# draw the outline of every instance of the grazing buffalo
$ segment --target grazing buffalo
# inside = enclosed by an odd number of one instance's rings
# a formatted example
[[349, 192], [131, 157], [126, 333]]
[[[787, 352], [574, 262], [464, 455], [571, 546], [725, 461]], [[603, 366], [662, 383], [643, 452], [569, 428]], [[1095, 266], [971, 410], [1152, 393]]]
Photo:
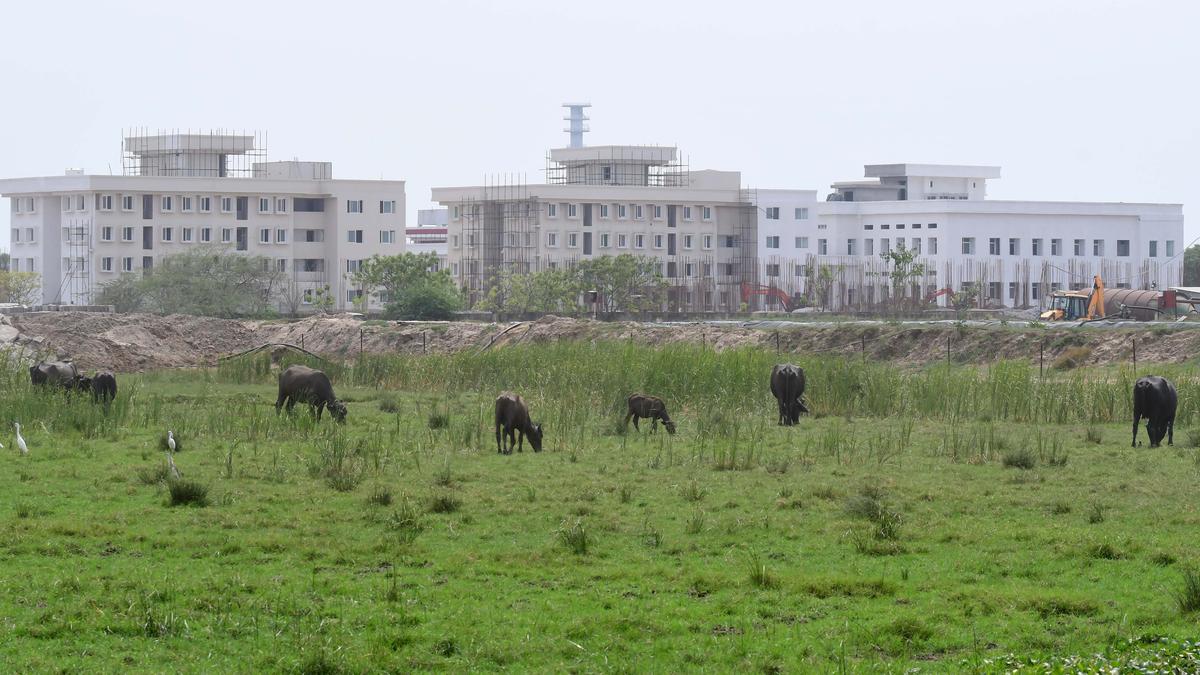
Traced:
[[1177, 393], [1173, 384], [1164, 378], [1157, 376], [1143, 376], [1135, 382], [1133, 396], [1133, 447], [1137, 446], [1138, 425], [1141, 418], [1147, 418], [1147, 434], [1150, 440], [1150, 447], [1159, 447], [1164, 434], [1168, 439], [1168, 445], [1173, 445], [1173, 426], [1177, 405]]
[[276, 406], [277, 415], [286, 401], [289, 414], [296, 402], [307, 403], [311, 409], [315, 409], [316, 419], [320, 420], [323, 409], [327, 407], [337, 422], [344, 422], [348, 410], [343, 402], [336, 399], [330, 380], [323, 371], [317, 370], [301, 365], [291, 365], [279, 375], [279, 391]]
[[657, 425], [660, 420], [671, 435], [676, 432], [676, 425], [669, 417], [664, 402], [660, 398], [637, 393], [628, 396], [628, 412], [623, 423], [627, 425], [632, 417], [635, 429], [640, 431], [638, 424], [639, 418], [647, 418], [652, 419], [652, 431], [657, 429]]
[[[514, 445], [520, 453], [523, 449], [523, 440], [527, 436], [535, 453], [542, 450], [543, 429], [541, 425], [531, 422], [527, 404], [520, 396], [510, 392], [503, 392], [497, 398], [495, 404], [495, 431], [498, 453], [511, 455]], [[502, 429], [507, 441], [504, 448], [501, 444]]]
[[805, 387], [805, 376], [802, 368], [791, 364], [780, 364], [773, 367], [770, 381], [771, 391], [778, 403], [779, 413], [779, 424], [789, 426], [798, 423], [800, 414], [809, 412], [802, 399]]
[[95, 374], [93, 377], [83, 379], [90, 379], [90, 388], [94, 402], [101, 402], [107, 405], [116, 398], [117, 392], [117, 385], [115, 377], [113, 373], [106, 371], [102, 371]]
[[31, 383], [35, 386], [57, 387], [69, 391], [73, 391], [87, 386], [86, 379], [81, 380], [78, 370], [71, 361], [53, 361], [51, 362], [41, 362], [29, 368]]

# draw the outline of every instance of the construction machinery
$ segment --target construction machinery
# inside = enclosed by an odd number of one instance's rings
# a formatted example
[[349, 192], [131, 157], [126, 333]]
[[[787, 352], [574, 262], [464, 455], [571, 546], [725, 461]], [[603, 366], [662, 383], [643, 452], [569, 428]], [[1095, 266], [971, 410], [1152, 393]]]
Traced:
[[1090, 293], [1083, 290], [1055, 291], [1050, 295], [1050, 308], [1038, 315], [1042, 321], [1069, 321], [1085, 319], [1089, 320], [1104, 318], [1106, 309], [1104, 285], [1100, 275], [1095, 275], [1093, 287]]
[[776, 300], [781, 304], [785, 311], [790, 312], [795, 308], [792, 298], [783, 290], [773, 286], [767, 286], [742, 282], [741, 285], [741, 301], [745, 303], [749, 303], [751, 296], [763, 295]]

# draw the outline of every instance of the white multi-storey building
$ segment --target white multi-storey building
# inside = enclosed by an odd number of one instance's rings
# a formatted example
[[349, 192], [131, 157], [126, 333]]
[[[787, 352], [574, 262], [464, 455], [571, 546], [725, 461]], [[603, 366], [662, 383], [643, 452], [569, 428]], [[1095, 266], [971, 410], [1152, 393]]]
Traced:
[[677, 311], [727, 311], [739, 308], [741, 282], [751, 280], [756, 262], [754, 206], [741, 186], [739, 172], [691, 171], [678, 162], [676, 148], [652, 146], [580, 146], [550, 150], [546, 184], [527, 185], [518, 183], [483, 186], [434, 188], [433, 200], [450, 208], [448, 257], [452, 274], [474, 299], [482, 296], [501, 269], [525, 272], [569, 266], [595, 256], [630, 254], [655, 258], [669, 285], [667, 305]]
[[[916, 254], [927, 273], [903, 292], [909, 297], [928, 296], [945, 287], [958, 291], [970, 283], [977, 291], [980, 306], [1042, 307], [1053, 290], [1091, 287], [1093, 274], [1100, 274], [1109, 287], [1164, 288], [1182, 283], [1183, 214], [1181, 205], [1113, 202], [1065, 202], [986, 200], [987, 180], [1000, 177], [999, 167], [915, 164], [866, 165], [867, 180], [834, 183], [828, 200], [817, 202], [813, 191], [759, 190], [760, 282], [832, 307], [867, 309], [887, 301], [895, 292], [882, 254], [902, 247]], [[814, 298], [814, 277], [823, 265], [834, 276], [826, 298]]]
[[413, 253], [432, 253], [438, 257], [437, 270], [448, 269], [448, 222], [449, 214], [446, 208], [437, 209], [421, 209], [417, 211], [417, 227], [406, 229], [406, 251]]
[[403, 181], [333, 179], [331, 162], [249, 161], [258, 156], [254, 136], [218, 134], [160, 134], [125, 138], [126, 175], [86, 175], [81, 171], [68, 171], [66, 175], [0, 180], [0, 193], [11, 202], [11, 252], [14, 270], [38, 272], [43, 280], [42, 300], [46, 303], [90, 304], [102, 284], [124, 274], [141, 274], [152, 270], [164, 257], [208, 244], [269, 259], [289, 280], [279, 299], [281, 309], [303, 311], [312, 304], [318, 290], [328, 288], [336, 308], [351, 308], [364, 291], [351, 285], [348, 277], [371, 255], [397, 255], [405, 249], [405, 194]]

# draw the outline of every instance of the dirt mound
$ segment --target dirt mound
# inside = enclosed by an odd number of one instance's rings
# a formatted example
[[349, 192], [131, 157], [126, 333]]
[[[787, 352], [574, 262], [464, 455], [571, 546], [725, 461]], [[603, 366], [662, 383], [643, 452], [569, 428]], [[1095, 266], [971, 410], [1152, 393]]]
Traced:
[[918, 366], [947, 359], [947, 345], [954, 362], [987, 363], [1001, 359], [1030, 358], [1035, 364], [1042, 349], [1047, 367], [1069, 348], [1090, 347], [1088, 362], [1102, 364], [1131, 360], [1135, 341], [1140, 362], [1178, 362], [1188, 360], [1200, 346], [1200, 330], [1159, 325], [1108, 329], [1001, 327], [964, 327], [947, 324], [903, 324], [858, 322], [845, 324], [711, 323], [675, 324], [596, 321], [549, 316], [534, 321], [505, 324], [473, 322], [399, 322], [367, 321], [341, 316], [322, 316], [293, 321], [247, 321], [173, 315], [50, 312], [0, 316], [0, 345], [18, 349], [30, 358], [49, 356], [72, 359], [84, 369], [105, 368], [123, 372], [161, 368], [211, 366], [221, 357], [268, 343], [290, 343], [329, 357], [352, 357], [361, 350], [368, 353], [447, 353], [569, 340], [627, 340], [652, 347], [685, 341], [719, 350], [748, 346], [776, 348], [783, 354], [843, 354]]

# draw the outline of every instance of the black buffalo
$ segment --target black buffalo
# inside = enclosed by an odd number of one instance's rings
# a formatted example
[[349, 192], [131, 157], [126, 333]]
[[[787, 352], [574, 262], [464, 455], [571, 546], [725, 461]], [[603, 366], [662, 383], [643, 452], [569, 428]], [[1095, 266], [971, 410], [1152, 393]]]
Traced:
[[320, 420], [323, 409], [327, 407], [337, 422], [344, 422], [347, 412], [345, 404], [336, 398], [330, 381], [324, 372], [301, 365], [291, 365], [279, 375], [279, 391], [276, 406], [277, 415], [286, 402], [287, 410], [291, 412], [296, 402], [306, 403], [316, 412], [316, 419]]
[[632, 419], [635, 429], [639, 430], [638, 424], [639, 418], [648, 418], [652, 420], [652, 430], [656, 429], [660, 420], [670, 434], [674, 434], [676, 430], [675, 423], [670, 419], [664, 403], [660, 398], [637, 393], [630, 395], [627, 400], [628, 406], [628, 411], [624, 421], [625, 426]]
[[1152, 448], [1160, 446], [1163, 436], [1167, 436], [1169, 445], [1173, 445], [1173, 426], [1177, 405], [1177, 393], [1173, 384], [1164, 378], [1157, 376], [1146, 376], [1138, 379], [1134, 386], [1133, 397], [1133, 447], [1137, 446], [1137, 435], [1140, 418], [1147, 418], [1147, 433]]
[[31, 384], [35, 386], [54, 387], [69, 391], [84, 389], [88, 386], [88, 380], [81, 377], [75, 365], [69, 361], [53, 361], [51, 362], [41, 362], [29, 367]]
[[93, 377], [84, 379], [89, 379], [90, 390], [95, 402], [101, 402], [107, 405], [116, 398], [117, 392], [117, 382], [114, 374], [107, 371], [102, 371], [97, 373]]
[[[495, 431], [498, 453], [511, 455], [514, 445], [520, 453], [523, 449], [523, 439], [528, 437], [535, 452], [541, 452], [543, 432], [542, 426], [531, 421], [527, 404], [519, 395], [509, 392], [502, 392], [495, 401]], [[507, 442], [503, 448], [501, 444], [502, 430]]]
[[800, 414], [809, 412], [802, 399], [805, 387], [805, 376], [802, 368], [791, 364], [780, 364], [773, 367], [770, 381], [771, 391], [778, 403], [779, 413], [779, 425], [793, 425], [798, 423]]

